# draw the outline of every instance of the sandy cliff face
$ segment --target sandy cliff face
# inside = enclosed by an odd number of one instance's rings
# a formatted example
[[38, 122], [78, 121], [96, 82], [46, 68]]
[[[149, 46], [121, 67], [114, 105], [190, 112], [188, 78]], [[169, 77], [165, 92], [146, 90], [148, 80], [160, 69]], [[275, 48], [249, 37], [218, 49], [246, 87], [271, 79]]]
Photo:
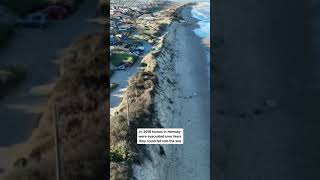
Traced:
[[[154, 121], [160, 123], [162, 127], [168, 127], [172, 120], [174, 115], [174, 111], [173, 102], [175, 86], [174, 87], [175, 79], [175, 72], [173, 60], [174, 56], [173, 52], [174, 40], [174, 34], [173, 30], [176, 25], [173, 23], [169, 29], [170, 29], [163, 41], [164, 45], [156, 58], [157, 66], [156, 74], [158, 79], [153, 99], [155, 112], [155, 116]], [[149, 157], [145, 159], [143, 165], [136, 165], [133, 167], [134, 175], [138, 180], [147, 179], [159, 179], [163, 173], [165, 158], [159, 154], [160, 150], [160, 145], [146, 145], [146, 149], [148, 152]]]
[[160, 155], [160, 145], [150, 145], [146, 146], [149, 153], [149, 157], [145, 161], [142, 166], [136, 166], [134, 169], [135, 174], [138, 179], [174, 179], [197, 180], [209, 179], [209, 146], [210, 139], [209, 134], [210, 130], [209, 109], [209, 88], [207, 72], [207, 60], [204, 46], [202, 46], [201, 41], [192, 31], [193, 26], [181, 23], [173, 22], [169, 28], [168, 32], [165, 37], [164, 46], [158, 54], [156, 60], [158, 68], [156, 71], [157, 79], [156, 91], [153, 99], [155, 114], [154, 120], [160, 123], [163, 128], [183, 128], [185, 132], [183, 145], [161, 145], [164, 151], [164, 155]]

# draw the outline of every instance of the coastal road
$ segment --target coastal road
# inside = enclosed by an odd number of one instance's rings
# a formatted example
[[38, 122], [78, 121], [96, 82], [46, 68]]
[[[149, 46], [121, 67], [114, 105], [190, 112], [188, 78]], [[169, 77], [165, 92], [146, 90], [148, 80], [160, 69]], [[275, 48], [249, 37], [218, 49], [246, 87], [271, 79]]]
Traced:
[[144, 43], [145, 51], [143, 55], [136, 61], [132, 67], [128, 68], [124, 71], [115, 71], [110, 80], [111, 83], [115, 83], [118, 84], [117, 88], [111, 92], [110, 97], [110, 114], [114, 114], [113, 113], [116, 109], [120, 103], [128, 86], [128, 82], [131, 76], [138, 72], [140, 65], [140, 63], [144, 56], [150, 52], [152, 47], [151, 45], [145, 42]]
[[23, 67], [27, 72], [27, 78], [17, 89], [14, 93], [0, 100], [0, 114], [1, 118], [0, 135], [0, 169], [6, 163], [4, 157], [6, 155], [2, 153], [6, 147], [25, 141], [29, 137], [39, 118], [43, 109], [46, 105], [47, 101], [48, 93], [53, 86], [55, 79], [58, 74], [58, 67], [55, 61], [58, 58], [61, 51], [82, 35], [102, 31], [100, 25], [89, 23], [90, 19], [94, 18], [96, 10], [98, 4], [98, 0], [85, 0], [76, 12], [70, 17], [65, 20], [61, 21], [52, 22], [46, 30], [32, 29], [18, 29], [16, 34], [0, 51], [0, 65], [17, 65]]
[[110, 95], [110, 114], [113, 114], [117, 107], [120, 103], [123, 97], [125, 92], [128, 85], [128, 82], [131, 76], [132, 76], [138, 71], [140, 64], [140, 60], [141, 62], [142, 58], [139, 58], [134, 64], [133, 66], [123, 71], [115, 71], [110, 80], [111, 83], [115, 83], [118, 84], [117, 88], [112, 91]]

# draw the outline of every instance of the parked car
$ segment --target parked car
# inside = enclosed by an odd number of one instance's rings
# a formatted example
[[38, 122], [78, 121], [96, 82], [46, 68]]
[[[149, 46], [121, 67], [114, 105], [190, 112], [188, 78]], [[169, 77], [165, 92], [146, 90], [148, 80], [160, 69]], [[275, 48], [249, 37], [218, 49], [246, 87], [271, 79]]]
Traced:
[[125, 68], [131, 67], [132, 65], [132, 63], [126, 63], [124, 64]]
[[121, 65], [117, 67], [116, 66], [115, 70], [125, 70], [127, 68], [123, 65]]
[[135, 48], [135, 51], [143, 52], [145, 49], [143, 46], [137, 46], [139, 47]]
[[46, 28], [48, 25], [47, 18], [46, 14], [37, 12], [39, 13], [33, 13], [27, 16], [22, 18], [18, 18], [16, 22], [16, 26], [31, 27]]
[[53, 5], [48, 7], [43, 10], [42, 9], [42, 13], [46, 14], [49, 20], [50, 19], [63, 19], [67, 17], [68, 13], [68, 12], [67, 8], [63, 7], [64, 6]]
[[133, 51], [132, 54], [136, 56], [140, 56], [140, 51]]

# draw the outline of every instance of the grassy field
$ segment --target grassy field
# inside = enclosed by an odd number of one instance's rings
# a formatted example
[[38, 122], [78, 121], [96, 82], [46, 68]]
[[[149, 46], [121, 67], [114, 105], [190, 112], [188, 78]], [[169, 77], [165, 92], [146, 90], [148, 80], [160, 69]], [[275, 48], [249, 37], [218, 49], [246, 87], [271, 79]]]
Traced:
[[114, 66], [118, 66], [122, 64], [128, 62], [133, 64], [136, 59], [136, 57], [127, 53], [123, 52], [116, 52], [118, 53], [113, 53], [111, 56], [111, 62]]

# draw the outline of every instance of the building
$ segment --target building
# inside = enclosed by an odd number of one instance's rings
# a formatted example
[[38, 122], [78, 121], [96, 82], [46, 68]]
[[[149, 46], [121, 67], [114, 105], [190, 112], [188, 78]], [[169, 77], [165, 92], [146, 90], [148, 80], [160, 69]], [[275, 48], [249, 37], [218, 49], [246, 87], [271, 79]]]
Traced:
[[151, 20], [155, 19], [154, 18], [151, 14], [145, 14], [141, 15], [138, 19]]

